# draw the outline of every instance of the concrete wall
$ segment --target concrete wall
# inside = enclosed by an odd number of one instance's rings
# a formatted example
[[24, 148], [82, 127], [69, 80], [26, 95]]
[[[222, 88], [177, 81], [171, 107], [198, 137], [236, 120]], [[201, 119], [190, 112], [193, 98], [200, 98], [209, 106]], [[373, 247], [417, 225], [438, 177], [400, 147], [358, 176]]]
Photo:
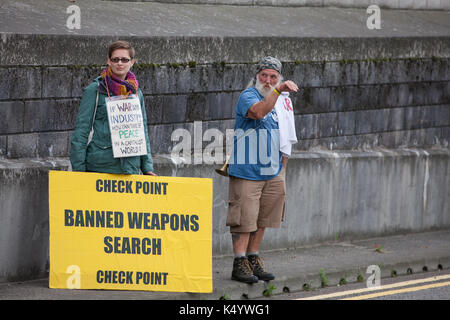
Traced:
[[[267, 229], [265, 240], [261, 246], [261, 250], [289, 248], [326, 241], [359, 239], [383, 235], [446, 228], [450, 228], [450, 149], [380, 149], [376, 151], [331, 151], [301, 152], [294, 155], [289, 160], [286, 178], [287, 191], [286, 218], [280, 229]], [[198, 176], [213, 178], [214, 197], [213, 202], [213, 246], [214, 254], [232, 254], [231, 236], [225, 224], [226, 220], [228, 200], [228, 179], [217, 175], [213, 170], [219, 166], [188, 166], [160, 165], [158, 169], [169, 175], [174, 173], [178, 176]]]
[[[297, 153], [289, 161], [286, 180], [287, 188], [286, 217], [280, 229], [268, 229], [261, 250], [289, 248], [326, 241], [358, 239], [398, 233], [450, 228], [450, 151], [446, 149], [381, 149], [377, 151], [326, 151]], [[69, 160], [30, 160], [0, 160], [0, 282], [43, 277], [48, 273], [48, 255], [49, 240], [48, 225], [48, 170], [68, 170]], [[228, 179], [215, 173], [216, 165], [175, 165], [164, 156], [155, 156], [155, 168], [159, 174], [170, 176], [193, 176], [213, 179], [213, 255], [232, 254], [231, 236], [225, 224], [228, 204]]]
[[61, 160], [8, 160], [0, 159], [0, 282], [22, 280], [43, 277], [48, 271], [49, 226], [48, 207], [48, 170], [67, 170], [68, 161]]
[[[228, 192], [227, 179], [215, 174], [213, 169], [220, 165], [174, 165], [170, 158], [172, 147], [171, 134], [175, 128], [186, 128], [194, 135], [194, 126], [201, 121], [202, 130], [217, 128], [222, 132], [233, 127], [234, 107], [241, 90], [254, 75], [255, 64], [265, 53], [277, 56], [283, 61], [284, 75], [300, 84], [301, 92], [293, 96], [299, 142], [288, 168], [287, 218], [281, 230], [268, 230], [263, 249], [277, 249], [330, 240], [359, 238], [401, 232], [408, 232], [450, 227], [449, 206], [450, 75], [449, 70], [450, 44], [448, 37], [386, 38], [278, 38], [276, 47], [270, 38], [223, 38], [191, 37], [151, 38], [126, 38], [135, 44], [139, 59], [134, 69], [144, 91], [150, 136], [157, 171], [162, 175], [213, 177], [214, 181], [213, 248], [215, 255], [231, 253], [231, 237], [225, 224]], [[104, 48], [116, 37], [100, 36], [60, 36], [2, 34], [0, 52], [0, 282], [44, 276], [48, 266], [48, 217], [47, 170], [67, 170], [71, 135], [83, 88], [100, 72], [105, 58]]]

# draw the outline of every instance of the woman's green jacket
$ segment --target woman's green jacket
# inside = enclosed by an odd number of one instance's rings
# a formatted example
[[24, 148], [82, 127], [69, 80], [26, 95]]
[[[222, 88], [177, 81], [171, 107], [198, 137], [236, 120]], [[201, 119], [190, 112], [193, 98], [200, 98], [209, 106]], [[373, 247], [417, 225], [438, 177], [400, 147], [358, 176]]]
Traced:
[[[141, 105], [147, 150], [147, 155], [121, 158], [114, 158], [112, 148], [111, 135], [108, 120], [105, 99], [107, 95], [102, 77], [98, 77], [89, 85], [84, 90], [75, 125], [75, 129], [72, 135], [70, 154], [70, 159], [73, 171], [80, 171], [84, 172], [89, 171], [106, 173], [129, 174], [138, 174], [153, 171], [153, 161], [151, 155], [147, 124], [147, 119], [143, 95], [140, 89], [138, 89], [138, 95]], [[91, 130], [95, 111], [95, 117], [92, 140], [88, 144], [88, 140]], [[98, 103], [96, 113], [95, 109], [97, 94], [98, 89]]]

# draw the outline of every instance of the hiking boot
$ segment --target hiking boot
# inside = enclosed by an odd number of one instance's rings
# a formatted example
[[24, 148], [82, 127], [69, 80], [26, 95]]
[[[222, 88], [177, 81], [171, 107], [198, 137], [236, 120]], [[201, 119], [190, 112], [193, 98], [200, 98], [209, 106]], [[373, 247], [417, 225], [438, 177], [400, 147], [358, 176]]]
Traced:
[[258, 277], [254, 275], [251, 267], [247, 258], [248, 257], [235, 257], [233, 263], [233, 268], [232, 275], [231, 279], [247, 283], [254, 283], [258, 282]]
[[249, 263], [253, 271], [253, 274], [259, 278], [261, 280], [267, 281], [276, 279], [275, 278], [275, 276], [271, 273], [266, 272], [264, 269], [264, 265], [262, 259], [257, 255], [249, 255], [248, 258]]

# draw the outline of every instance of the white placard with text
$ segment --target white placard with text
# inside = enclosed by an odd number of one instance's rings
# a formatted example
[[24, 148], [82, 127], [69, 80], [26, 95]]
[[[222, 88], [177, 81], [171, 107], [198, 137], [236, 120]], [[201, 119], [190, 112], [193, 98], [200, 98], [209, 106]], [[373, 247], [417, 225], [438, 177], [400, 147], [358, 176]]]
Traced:
[[144, 125], [142, 110], [139, 99], [134, 94], [127, 97], [119, 96], [108, 98], [106, 98], [106, 104], [108, 116], [108, 120], [111, 133], [112, 146], [114, 158], [118, 158], [145, 155], [147, 152]]

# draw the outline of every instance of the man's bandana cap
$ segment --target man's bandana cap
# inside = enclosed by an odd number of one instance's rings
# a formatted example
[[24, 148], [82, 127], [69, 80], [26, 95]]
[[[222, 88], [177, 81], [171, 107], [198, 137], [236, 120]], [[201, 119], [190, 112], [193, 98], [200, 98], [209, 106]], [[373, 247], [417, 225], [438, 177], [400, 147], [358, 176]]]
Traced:
[[269, 56], [264, 58], [258, 63], [256, 74], [257, 72], [258, 74], [261, 70], [268, 69], [272, 69], [278, 71], [281, 75], [281, 70], [282, 66], [281, 62], [277, 59], [273, 57]]

